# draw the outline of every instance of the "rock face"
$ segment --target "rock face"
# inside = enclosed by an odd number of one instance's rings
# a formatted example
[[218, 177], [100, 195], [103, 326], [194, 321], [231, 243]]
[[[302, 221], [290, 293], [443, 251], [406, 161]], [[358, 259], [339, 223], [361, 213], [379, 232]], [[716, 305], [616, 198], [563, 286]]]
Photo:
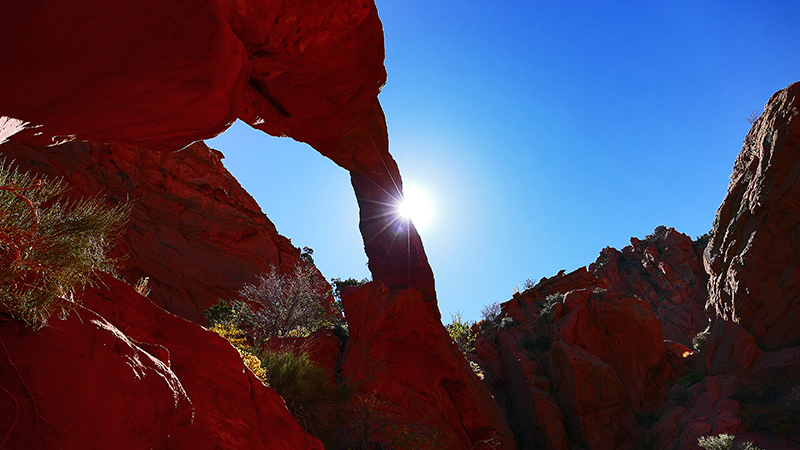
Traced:
[[664, 338], [690, 347], [693, 338], [708, 326], [708, 320], [703, 308], [703, 302], [708, 296], [706, 288], [708, 277], [705, 272], [702, 261], [702, 253], [707, 241], [705, 237], [693, 242], [687, 235], [659, 226], [654, 234], [643, 240], [631, 238], [631, 245], [619, 251], [612, 248], [604, 249], [595, 263], [589, 266], [589, 271], [602, 280], [604, 284], [646, 301], [652, 308], [659, 321]]
[[471, 358], [483, 368], [486, 381], [509, 415], [522, 448], [568, 449], [577, 444], [594, 449], [640, 448], [647, 440], [647, 427], [640, 425], [658, 415], [670, 383], [688, 370], [686, 357], [692, 354], [687, 347], [695, 335], [707, 327], [708, 319], [702, 307], [707, 297], [705, 274], [700, 257], [706, 239], [695, 241], [671, 228], [660, 227], [643, 241], [632, 237], [631, 245], [621, 250], [605, 248], [595, 263], [570, 273], [548, 278], [503, 304], [501, 313], [494, 322], [484, 322]]
[[[582, 269], [544, 282], [503, 305], [502, 320], [483, 324], [484, 330], [476, 345], [478, 361], [485, 370], [488, 384], [500, 387], [498, 396], [507, 398], [506, 407], [523, 448], [567, 449], [581, 444], [593, 449], [639, 449], [647, 431], [636, 422], [642, 417], [657, 413], [665, 395], [667, 385], [674, 377], [672, 368], [667, 363], [667, 355], [658, 321], [647, 303], [618, 291], [607, 291], [603, 282]], [[542, 301], [556, 294], [558, 300], [548, 305]]]
[[[350, 325], [350, 337], [347, 344], [342, 370], [343, 376], [358, 384], [361, 392], [371, 393], [393, 408], [392, 413], [401, 416], [404, 423], [423, 427], [431, 433], [441, 433], [437, 441], [450, 449], [472, 449], [481, 450], [515, 448], [513, 436], [499, 408], [475, 375], [459, 350], [437, 319], [417, 313], [427, 307], [423, 293], [415, 289], [393, 290], [378, 282], [372, 282], [344, 294], [343, 301], [346, 316]], [[374, 315], [375, 310], [381, 311], [380, 315]]]
[[772, 349], [800, 345], [797, 325], [800, 321], [800, 261], [795, 253], [800, 241], [800, 217], [797, 213], [797, 204], [800, 199], [800, 187], [796, 182], [800, 174], [800, 83], [795, 83], [772, 97], [746, 137], [744, 146], [736, 160], [727, 195], [717, 212], [709, 244], [706, 250], [706, 267], [711, 276], [708, 309], [724, 320], [737, 322], [763, 346]]
[[160, 153], [123, 145], [74, 142], [51, 147], [28, 146], [11, 141], [0, 146], [3, 155], [22, 169], [51, 178], [63, 177], [72, 188], [68, 195], [84, 197], [101, 196], [114, 203], [130, 201], [132, 207], [131, 218], [120, 244], [119, 254], [124, 255], [122, 274], [132, 284], [142, 277], [148, 277], [153, 300], [170, 312], [199, 323], [205, 323], [203, 312], [220, 298], [231, 299], [244, 283], [253, 283], [257, 275], [268, 272], [273, 265], [284, 271], [291, 271], [300, 259], [300, 250], [279, 234], [270, 220], [263, 214], [255, 201], [223, 167], [221, 153], [211, 150], [202, 143], [197, 143], [179, 152]]
[[65, 320], [57, 321], [57, 326], [34, 331], [17, 322], [0, 322], [0, 341], [3, 353], [0, 359], [0, 383], [4, 395], [0, 396], [0, 425], [4, 431], [2, 448], [44, 449], [49, 448], [150, 448], [166, 439], [176, 427], [191, 424], [194, 408], [180, 381], [167, 364], [151, 355], [104, 318], [85, 308], [80, 308]]
[[82, 449], [86, 448], [155, 449], [322, 449], [321, 443], [304, 432], [289, 413], [282, 399], [271, 389], [265, 386], [245, 368], [238, 353], [227, 341], [203, 328], [160, 309], [125, 283], [106, 277], [103, 289], [88, 288], [83, 297], [84, 305], [63, 321], [55, 320], [52, 327], [33, 331], [13, 322], [0, 323], [0, 339], [4, 345], [0, 374], [4, 391], [2, 421], [7, 448], [49, 448]]
[[753, 441], [763, 449], [800, 449], [800, 398], [792, 394], [800, 389], [800, 331], [797, 327], [800, 306], [798, 280], [800, 266], [794, 250], [798, 244], [800, 219], [795, 206], [800, 198], [800, 190], [795, 186], [800, 169], [800, 160], [797, 156], [800, 134], [800, 83], [796, 83], [773, 95], [760, 118], [754, 123], [737, 158], [726, 197], [718, 210], [705, 252], [705, 266], [710, 276], [707, 310], [714, 320], [708, 339], [698, 356], [695, 371], [707, 377], [693, 388], [682, 404], [666, 403], [662, 420], [653, 429], [656, 450], [694, 449], [698, 435], [723, 433], [741, 434], [743, 440]]

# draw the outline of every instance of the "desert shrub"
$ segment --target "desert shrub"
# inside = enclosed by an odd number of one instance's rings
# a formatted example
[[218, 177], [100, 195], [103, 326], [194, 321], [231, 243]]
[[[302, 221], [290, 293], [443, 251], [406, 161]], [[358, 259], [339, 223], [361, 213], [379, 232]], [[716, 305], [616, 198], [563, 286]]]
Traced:
[[678, 384], [687, 386], [691, 386], [703, 380], [705, 378], [701, 373], [693, 372], [678, 378], [676, 382]]
[[540, 314], [545, 315], [549, 312], [556, 303], [564, 303], [565, 295], [561, 293], [554, 293], [546, 296], [545, 300], [541, 302], [541, 310]]
[[324, 325], [325, 311], [323, 304], [330, 287], [325, 281], [317, 278], [309, 264], [299, 264], [292, 273], [282, 274], [273, 266], [268, 273], [260, 276], [256, 284], [245, 284], [239, 292], [241, 296], [251, 308], [250, 312], [255, 320], [250, 333], [256, 343], [261, 344], [273, 336], [291, 336], [300, 337]]
[[501, 329], [509, 329], [517, 325], [516, 321], [511, 317], [505, 317], [501, 319], [500, 326]]
[[751, 125], [753, 125], [758, 119], [761, 115], [762, 113], [756, 110], [752, 110], [748, 116], [747, 115], [746, 121]]
[[217, 303], [211, 306], [204, 312], [204, 316], [209, 320], [209, 328], [217, 324], [231, 325], [239, 329], [247, 338], [249, 342], [254, 341], [250, 331], [255, 325], [256, 318], [250, 306], [241, 301], [234, 301], [230, 303], [223, 299], [218, 298]]
[[663, 240], [669, 230], [665, 225], [659, 225], [654, 229], [653, 233], [649, 234], [643, 240], [654, 243], [658, 243], [659, 241]]
[[451, 315], [451, 322], [445, 326], [450, 336], [457, 345], [461, 352], [465, 354], [474, 351], [475, 347], [474, 346], [476, 338], [477, 337], [472, 328], [473, 323], [463, 319], [463, 316], [461, 312], [457, 312]]
[[703, 348], [709, 337], [711, 332], [710, 327], [705, 330], [699, 333], [692, 339], [692, 343], [695, 350], [699, 351]]
[[719, 434], [719, 435], [699, 437], [698, 441], [698, 445], [706, 450], [761, 450], [750, 442], [742, 442], [736, 440], [735, 436], [728, 434]]
[[440, 430], [421, 422], [407, 422], [403, 416], [396, 411], [396, 407], [379, 398], [374, 392], [358, 395], [357, 401], [349, 420], [341, 429], [334, 448], [352, 450], [401, 450], [412, 449], [443, 450], [449, 447], [449, 439], [445, 439]]
[[495, 302], [484, 306], [481, 311], [481, 316], [482, 320], [488, 321], [492, 321], [500, 315], [501, 311], [501, 306], [500, 302]]
[[289, 410], [301, 426], [308, 432], [326, 442], [331, 442], [347, 419], [348, 410], [345, 406], [353, 395], [354, 389], [350, 384], [336, 384], [325, 370], [311, 361], [306, 353], [295, 353], [290, 350], [281, 350], [277, 351], [266, 351], [261, 354], [261, 364], [265, 373], [264, 381], [281, 395]]
[[225, 323], [216, 323], [211, 326], [210, 330], [214, 332], [229, 341], [239, 353], [245, 365], [260, 379], [264, 380], [266, 377], [266, 373], [261, 364], [260, 360], [254, 353], [253, 349], [248, 343], [245, 333], [233, 324], [229, 322]]
[[218, 297], [217, 303], [211, 306], [204, 312], [204, 316], [208, 319], [210, 326], [227, 322], [231, 319], [232, 313], [232, 309], [226, 300]]
[[301, 251], [300, 258], [307, 263], [311, 265], [314, 265], [314, 261], [313, 257], [314, 251], [311, 247], [304, 246]]
[[148, 297], [152, 290], [149, 287], [149, 277], [142, 277], [135, 283], [134, 288], [136, 292], [145, 297]]
[[34, 177], [29, 174], [19, 172], [0, 160], [0, 312], [35, 327], [46, 326], [49, 317], [59, 310], [63, 315], [75, 307], [73, 294], [76, 289], [91, 285], [100, 272], [113, 273], [118, 261], [106, 255], [123, 231], [130, 212], [129, 205], [107, 206], [98, 198], [69, 201], [60, 198], [67, 188], [63, 182]]

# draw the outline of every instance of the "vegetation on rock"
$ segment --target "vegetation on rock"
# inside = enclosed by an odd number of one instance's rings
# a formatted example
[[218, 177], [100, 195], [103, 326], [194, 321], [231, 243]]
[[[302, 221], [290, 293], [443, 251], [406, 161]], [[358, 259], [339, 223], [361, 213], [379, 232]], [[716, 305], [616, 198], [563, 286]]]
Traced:
[[728, 434], [719, 434], [719, 435], [699, 437], [697, 444], [707, 450], [761, 450], [750, 442], [742, 442], [736, 440], [735, 436]]
[[472, 329], [473, 323], [463, 319], [463, 315], [461, 312], [457, 312], [451, 315], [451, 323], [447, 324], [445, 327], [453, 340], [459, 348], [464, 354], [474, 351], [474, 346], [477, 335]]
[[35, 327], [43, 327], [54, 312], [66, 313], [76, 305], [74, 291], [92, 283], [99, 272], [114, 273], [117, 260], [106, 255], [121, 233], [129, 215], [129, 205], [108, 207], [98, 198], [70, 201], [59, 198], [68, 190], [64, 182], [35, 177], [27, 173], [21, 173], [0, 160], [0, 312]]
[[316, 277], [311, 265], [301, 263], [297, 265], [292, 273], [282, 274], [274, 267], [267, 273], [259, 276], [256, 284], [245, 284], [239, 292], [244, 301], [242, 308], [244, 314], [252, 315], [254, 321], [248, 332], [257, 344], [262, 344], [271, 337], [296, 336], [306, 336], [316, 329], [324, 325], [325, 313], [323, 303], [331, 287], [323, 280]]

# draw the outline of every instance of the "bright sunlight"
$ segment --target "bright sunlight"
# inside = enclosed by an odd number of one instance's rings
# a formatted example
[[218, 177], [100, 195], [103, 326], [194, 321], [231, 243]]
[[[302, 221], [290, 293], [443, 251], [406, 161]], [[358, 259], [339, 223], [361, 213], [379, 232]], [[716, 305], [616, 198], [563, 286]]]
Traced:
[[410, 219], [418, 230], [423, 230], [429, 225], [433, 214], [433, 205], [429, 197], [425, 191], [413, 185], [404, 185], [404, 199], [397, 207], [397, 211], [403, 218]]

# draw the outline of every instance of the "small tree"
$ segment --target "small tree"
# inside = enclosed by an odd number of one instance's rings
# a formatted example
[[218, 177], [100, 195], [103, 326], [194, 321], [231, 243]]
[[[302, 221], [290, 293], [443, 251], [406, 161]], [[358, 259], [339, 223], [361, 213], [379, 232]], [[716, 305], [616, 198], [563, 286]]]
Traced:
[[502, 308], [500, 302], [495, 302], [490, 304], [486, 305], [482, 308], [481, 315], [482, 320], [488, 321], [492, 321], [500, 315]]
[[466, 320], [464, 320], [461, 312], [457, 312], [451, 315], [452, 322], [445, 326], [450, 335], [461, 351], [461, 352], [465, 354], [474, 350], [474, 344], [476, 339], [476, 335], [471, 328], [473, 324]]
[[291, 274], [282, 274], [273, 266], [268, 273], [260, 276], [256, 284], [245, 284], [239, 292], [241, 296], [252, 308], [254, 322], [251, 334], [256, 342], [261, 343], [274, 336], [285, 336], [292, 332], [306, 334], [318, 328], [325, 315], [323, 304], [330, 288], [325, 281], [316, 277], [311, 265], [300, 263]]
[[68, 189], [63, 182], [37, 178], [10, 168], [0, 159], [0, 311], [37, 328], [46, 325], [49, 317], [56, 311], [67, 312], [74, 306], [73, 290], [91, 284], [98, 272], [114, 272], [117, 260], [106, 255], [123, 230], [131, 209], [127, 204], [109, 208], [98, 198], [73, 201], [58, 199]]

